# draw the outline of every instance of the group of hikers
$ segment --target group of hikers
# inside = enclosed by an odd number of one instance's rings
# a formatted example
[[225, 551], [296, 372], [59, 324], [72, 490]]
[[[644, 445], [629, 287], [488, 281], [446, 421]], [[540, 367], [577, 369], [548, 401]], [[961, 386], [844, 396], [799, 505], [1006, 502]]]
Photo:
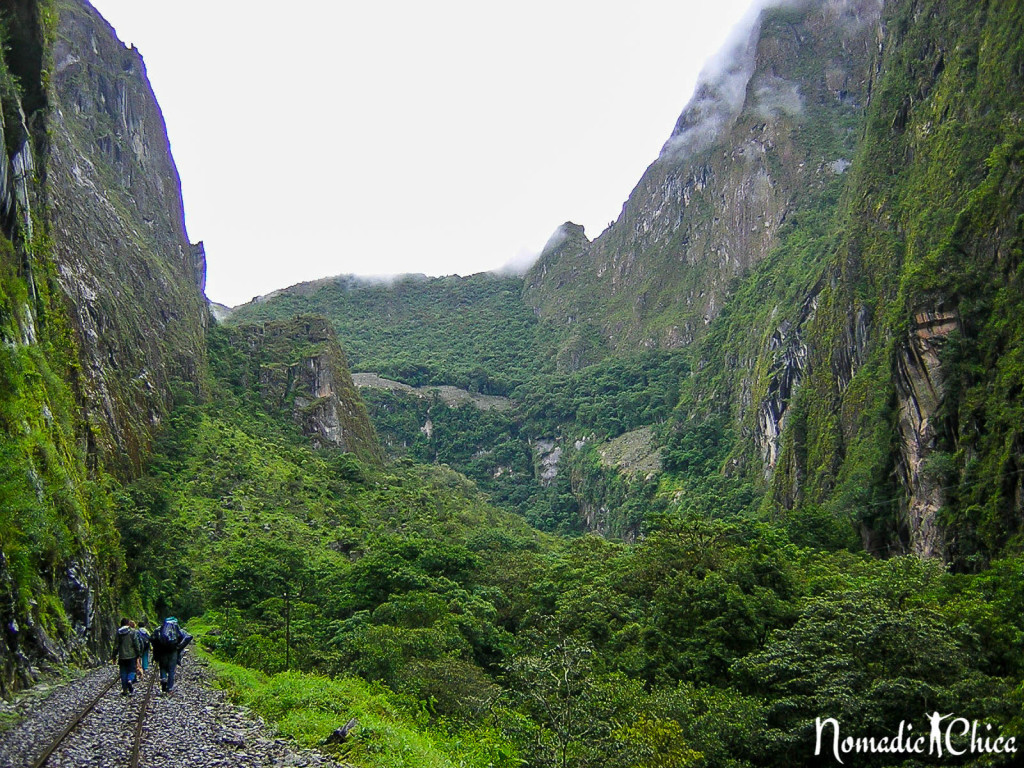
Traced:
[[112, 659], [119, 663], [122, 696], [130, 695], [133, 691], [135, 682], [141, 681], [143, 674], [148, 670], [151, 651], [153, 659], [159, 666], [161, 690], [168, 693], [173, 691], [175, 680], [175, 671], [181, 660], [181, 655], [193, 637], [181, 627], [176, 617], [168, 617], [151, 635], [146, 628], [145, 619], [138, 624], [128, 618], [123, 618], [115, 637]]

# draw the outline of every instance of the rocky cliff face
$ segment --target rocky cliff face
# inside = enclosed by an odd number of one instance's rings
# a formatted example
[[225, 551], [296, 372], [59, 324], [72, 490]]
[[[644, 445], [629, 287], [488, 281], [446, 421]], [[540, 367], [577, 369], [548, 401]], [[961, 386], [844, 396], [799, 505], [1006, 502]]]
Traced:
[[1020, 529], [1019, 426], [1011, 424], [1024, 374], [1007, 345], [1021, 334], [1018, 261], [1022, 199], [1020, 95], [1024, 90], [1024, 53], [1018, 43], [1024, 12], [1018, 7], [936, 2], [894, 2], [887, 6], [861, 142], [838, 213], [844, 222], [822, 281], [818, 311], [807, 327], [809, 341], [800, 433], [784, 454], [789, 468], [778, 474], [775, 490], [797, 486], [796, 501], [826, 502], [838, 514], [854, 515], [868, 548], [946, 557], [967, 568], [997, 551]]
[[[757, 421], [752, 433], [760, 453], [762, 471], [766, 479], [771, 477], [779, 458], [782, 437], [789, 419], [789, 406], [801, 383], [806, 369], [808, 349], [805, 330], [806, 323], [812, 319], [817, 305], [817, 294], [813, 293], [808, 296], [794, 321], [784, 320], [774, 329], [761, 356], [768, 363], [763, 375], [766, 390], [756, 407]], [[748, 392], [756, 384], [752, 376], [744, 379], [743, 385]], [[748, 410], [754, 405], [747, 399], [744, 405]]]
[[203, 386], [207, 313], [202, 295], [203, 255], [185, 236], [179, 185], [164, 127], [138, 52], [125, 48], [89, 4], [76, 0], [4, 0], [4, 45], [0, 89], [3, 112], [3, 150], [0, 163], [0, 338], [0, 580], [0, 694], [31, 681], [39, 664], [60, 663], [95, 652], [107, 643], [124, 569], [116, 525], [115, 479], [128, 480], [140, 471], [152, 437], [180, 387], [198, 395]]
[[950, 335], [959, 330], [959, 317], [956, 311], [938, 312], [921, 312], [916, 314], [907, 339], [899, 346], [896, 361], [896, 383], [899, 436], [899, 467], [902, 483], [908, 489], [907, 512], [910, 540], [916, 552], [924, 556], [940, 557], [945, 554], [942, 534], [938, 522], [938, 513], [945, 501], [941, 478], [927, 471], [927, 463], [938, 446], [940, 435], [935, 423], [945, 394], [941, 356], [942, 347]]
[[230, 330], [236, 346], [249, 356], [251, 377], [244, 385], [258, 391], [262, 404], [270, 411], [285, 411], [312, 440], [316, 447], [331, 446], [353, 453], [363, 460], [378, 463], [382, 461], [382, 451], [350, 373], [346, 359], [330, 322], [323, 317], [304, 315], [290, 320], [238, 326]]
[[821, 333], [815, 324], [838, 223], [842, 191], [850, 184], [874, 84], [885, 27], [882, 0], [831, 0], [785, 4], [762, 11], [708, 69], [657, 160], [650, 166], [626, 202], [618, 219], [591, 243], [576, 225], [563, 225], [526, 278], [525, 298], [561, 340], [558, 363], [567, 369], [594, 362], [606, 354], [643, 347], [687, 348], [694, 357], [695, 374], [688, 383], [674, 428], [678, 435], [727, 411], [735, 441], [722, 470], [774, 485], [776, 502], [791, 506], [806, 498], [807, 468], [793, 457], [803, 457], [806, 423], [800, 415], [793, 430], [792, 405], [808, 373], [815, 351], [827, 346], [842, 361], [834, 375], [848, 384], [865, 351], [868, 318], [862, 308], [851, 308], [843, 334]]
[[1020, 10], [938, 2], [889, 2], [872, 28], [876, 44], [867, 62], [860, 141], [834, 185], [794, 204], [769, 255], [740, 280], [697, 348], [703, 372], [692, 381], [682, 409], [690, 415], [729, 412], [736, 438], [722, 471], [764, 478], [770, 489], [766, 506], [796, 509], [817, 505], [856, 528], [866, 549], [876, 553], [911, 551], [923, 556], [945, 557], [965, 568], [1000, 550], [1021, 526], [1018, 429], [1010, 423], [1023, 373], [1006, 350], [1022, 330], [1009, 307], [1018, 305], [1015, 253], [1021, 237], [1013, 218], [1022, 211], [1018, 108], [1024, 55], [1007, 30], [1023, 28]]
[[574, 344], [582, 326], [591, 328], [605, 348], [624, 349], [640, 346], [670, 348], [689, 345], [700, 338], [728, 301], [731, 282], [760, 262], [778, 244], [780, 227], [797, 207], [846, 171], [855, 150], [859, 117], [866, 101], [871, 57], [876, 50], [881, 6], [880, 0], [847, 0], [765, 11], [707, 71], [693, 99], [682, 114], [657, 160], [647, 169], [614, 223], [591, 244], [576, 230], [566, 226], [527, 275], [526, 297], [543, 319], [562, 329]]
[[172, 384], [198, 390], [205, 361], [204, 334], [208, 315], [202, 291], [205, 284], [205, 254], [201, 246], [191, 246], [185, 231], [179, 179], [171, 154], [164, 123], [138, 51], [119, 42], [110, 26], [87, 3], [58, 2], [59, 21], [52, 56], [52, 107], [47, 116], [50, 136], [47, 187], [52, 215], [51, 231], [58, 280], [68, 300], [82, 359], [83, 393], [99, 452], [129, 472], [140, 469], [151, 435], [170, 405]]
[[686, 347], [695, 362], [669, 435], [669, 452], [695, 430], [710, 430], [731, 446], [718, 470], [767, 488], [766, 513], [819, 506], [859, 533], [865, 549], [878, 553], [910, 551], [972, 567], [1013, 540], [1024, 525], [1020, 426], [1024, 368], [1011, 350], [1024, 335], [1020, 314], [1021, 180], [1022, 8], [941, 0], [817, 0], [767, 9], [717, 68], [711, 68], [660, 155], [634, 189], [617, 220], [591, 243], [576, 225], [563, 225], [526, 278], [525, 298], [559, 340], [558, 364], [571, 369], [635, 347]]

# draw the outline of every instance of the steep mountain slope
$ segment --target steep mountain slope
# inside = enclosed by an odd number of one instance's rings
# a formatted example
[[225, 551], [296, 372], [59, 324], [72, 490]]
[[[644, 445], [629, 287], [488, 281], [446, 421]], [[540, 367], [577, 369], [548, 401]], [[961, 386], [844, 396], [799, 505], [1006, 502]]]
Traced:
[[11, 0], [2, 4], [5, 37], [2, 76], [4, 154], [0, 159], [0, 200], [3, 213], [0, 380], [0, 496], [0, 620], [6, 629], [0, 637], [0, 693], [29, 680], [38, 662], [58, 663], [103, 643], [123, 586], [124, 561], [115, 524], [115, 482], [140, 473], [154, 432], [173, 404], [176, 390], [198, 394], [203, 388], [207, 315], [202, 290], [205, 269], [201, 247], [190, 246], [185, 234], [178, 181], [163, 123], [138, 53], [117, 42], [110, 27], [87, 3]]
[[84, 2], [58, 2], [55, 7], [59, 19], [52, 51], [51, 107], [47, 116], [49, 139], [46, 179], [57, 277], [72, 313], [83, 365], [83, 393], [99, 452], [116, 468], [139, 472], [149, 438], [170, 404], [174, 382], [198, 391], [205, 353], [203, 335], [208, 317], [202, 292], [205, 284], [205, 258], [201, 244], [191, 246], [185, 231], [179, 179], [171, 154], [163, 119], [146, 76], [141, 54], [118, 41], [109, 25]]
[[1021, 128], [1021, 95], [1024, 91], [1024, 10], [1017, 4], [923, 2], [895, 5], [888, 15], [879, 73], [875, 79], [862, 150], [855, 163], [843, 213], [846, 220], [807, 337], [830, 341], [811, 349], [804, 427], [794, 432], [775, 485], [777, 495], [796, 477], [806, 477], [791, 502], [831, 499], [847, 503], [865, 488], [895, 487], [895, 502], [858, 505], [873, 529], [895, 528], [906, 545], [919, 554], [944, 556], [964, 565], [976, 564], [1016, 539], [1022, 524], [1020, 395], [1024, 379], [1017, 352], [1022, 331], [1020, 264], [1024, 218], [1024, 133]]
[[[713, 72], [679, 120], [672, 137], [630, 197], [616, 223], [591, 244], [579, 228], [566, 224], [527, 277], [526, 297], [545, 324], [561, 330], [560, 362], [576, 366], [634, 346], [688, 346], [696, 372], [685, 387], [668, 445], [669, 470], [696, 480], [711, 470], [771, 489], [762, 509], [772, 515], [780, 507], [801, 514], [819, 506], [842, 526], [851, 522], [869, 551], [909, 551], [975, 565], [1015, 540], [1021, 524], [1019, 405], [1022, 380], [1013, 342], [1020, 335], [1017, 274], [1021, 232], [1020, 115], [1022, 52], [1016, 41], [1024, 24], [1018, 6], [931, 2], [828, 2], [769, 8], [720, 73]], [[685, 458], [707, 436], [716, 444], [711, 463]]]
[[879, 52], [873, 64], [862, 139], [833, 202], [795, 211], [779, 232], [779, 246], [740, 283], [697, 351], [703, 373], [688, 383], [679, 411], [670, 453], [679, 457], [694, 431], [715, 423], [724, 443], [718, 471], [767, 481], [770, 492], [763, 509], [801, 514], [816, 508], [845, 525], [851, 522], [869, 552], [909, 551], [951, 559], [962, 567], [975, 567], [1013, 541], [1020, 525], [1018, 409], [1021, 377], [1012, 340], [1020, 334], [1016, 256], [1020, 251], [1021, 200], [1019, 107], [1024, 50], [1016, 43], [1024, 23], [1018, 7], [935, 2], [889, 4], [883, 17]]
[[[370, 416], [391, 458], [446, 463], [471, 477], [496, 503], [522, 511], [531, 506], [542, 489], [536, 481], [530, 435], [520, 430], [520, 413], [506, 408], [505, 403], [496, 399], [513, 393], [545, 365], [535, 316], [521, 300], [522, 278], [481, 274], [468, 277], [403, 276], [388, 284], [348, 276], [297, 285], [235, 308], [225, 322], [227, 328], [261, 320], [288, 318], [298, 313], [315, 312], [329, 318], [363, 386]], [[458, 386], [465, 394], [456, 400], [444, 393]], [[502, 402], [502, 408], [482, 409], [475, 406]], [[379, 386], [381, 376], [398, 384]]]
[[525, 297], [543, 320], [563, 330], [566, 345], [581, 347], [571, 361], [577, 365], [599, 359], [608, 349], [685, 346], [700, 338], [728, 301], [734, 279], [744, 275], [779, 243], [780, 227], [793, 212], [816, 204], [848, 166], [856, 148], [861, 114], [868, 95], [870, 63], [878, 42], [880, 0], [845, 0], [841, 2], [807, 3], [764, 11], [705, 72], [697, 92], [680, 117], [660, 156], [646, 171], [615, 222], [591, 244], [573, 224], [564, 226], [527, 275]]

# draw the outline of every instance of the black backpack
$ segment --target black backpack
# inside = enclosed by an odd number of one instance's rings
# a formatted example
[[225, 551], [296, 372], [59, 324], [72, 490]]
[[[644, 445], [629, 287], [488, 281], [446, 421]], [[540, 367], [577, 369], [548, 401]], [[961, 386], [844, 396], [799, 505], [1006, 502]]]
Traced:
[[161, 650], [168, 651], [176, 649], [181, 639], [181, 631], [179, 626], [173, 622], [164, 622], [152, 638], [153, 642], [159, 646]]
[[150, 634], [143, 628], [137, 629], [137, 634], [142, 652], [144, 653], [150, 650], [151, 644]]

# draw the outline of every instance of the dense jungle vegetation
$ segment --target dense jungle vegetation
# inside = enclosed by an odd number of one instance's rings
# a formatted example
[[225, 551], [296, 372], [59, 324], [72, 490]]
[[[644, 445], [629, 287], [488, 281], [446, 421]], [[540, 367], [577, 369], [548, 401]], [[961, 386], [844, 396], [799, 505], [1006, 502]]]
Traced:
[[[562, 370], [555, 357], [555, 330], [540, 324], [522, 301], [523, 278], [480, 274], [469, 277], [405, 278], [388, 285], [343, 278], [287, 290], [268, 299], [238, 307], [228, 322], [232, 325], [284, 319], [306, 312], [328, 316], [345, 345], [352, 371], [370, 371], [428, 391], [431, 385], [457, 386], [480, 394], [510, 396], [511, 408], [485, 410], [447, 403], [438, 395], [422, 397], [403, 392], [364, 388], [361, 392], [381, 441], [391, 457], [448, 465], [475, 481], [497, 506], [517, 512], [543, 531], [581, 532], [580, 505], [589, 494], [598, 505], [605, 504], [600, 485], [622, 484], [617, 472], [594, 472], [594, 457], [581, 455], [579, 442], [601, 443], [641, 427], [665, 424], [679, 400], [681, 379], [689, 372], [687, 357], [679, 352], [647, 349], [575, 370]], [[572, 489], [568, 470], [550, 484], [542, 482], [536, 447], [538, 441], [549, 441], [565, 454], [565, 465], [576, 465], [578, 479], [591, 474], [598, 483]]]
[[[377, 681], [398, 699], [420, 703], [420, 721], [452, 761], [543, 766], [813, 766], [814, 718], [834, 715], [849, 735], [892, 735], [902, 720], [958, 711], [1021, 738], [1024, 700], [1020, 654], [1024, 562], [1020, 553], [1020, 317], [1022, 147], [1019, 110], [1024, 57], [1018, 6], [930, 0], [888, 6], [886, 37], [863, 118], [849, 111], [837, 152], [851, 159], [849, 170], [795, 198], [772, 253], [729, 285], [726, 305], [685, 353], [611, 350], [595, 324], [556, 328], [530, 307], [516, 278], [438, 278], [368, 288], [345, 280], [302, 287], [239, 309], [231, 322], [246, 322], [306, 311], [321, 312], [357, 347], [352, 364], [416, 386], [448, 384], [512, 398], [507, 411], [484, 411], [394, 392], [365, 393], [382, 441], [394, 457], [443, 471], [446, 464], [474, 481], [467, 497], [516, 513], [540, 529], [569, 536], [503, 539], [482, 548], [454, 536], [442, 543], [471, 553], [462, 572], [429, 573], [419, 548], [404, 553], [372, 541], [345, 569], [354, 575], [381, 556], [386, 575], [413, 571], [421, 579], [345, 607], [321, 606], [316, 616], [333, 615], [339, 629], [312, 642], [344, 659], [315, 668]], [[945, 388], [916, 483], [942, 489], [939, 518], [951, 565], [899, 555], [909, 544], [904, 460], [911, 368], [936, 373], [914, 359], [913, 341], [929, 316], [954, 317], [956, 326], [937, 355]], [[550, 300], [595, 310], [603, 324], [628, 328], [641, 286], [617, 286], [620, 307], [599, 302], [602, 286], [569, 267], [575, 299], [552, 290]], [[759, 406], [772, 398], [788, 420], [773, 473], [766, 473], [757, 441]], [[644, 475], [608, 458], [613, 443], [647, 429], [663, 471]], [[474, 615], [484, 623], [455, 630], [444, 606], [464, 617], [469, 610], [433, 579], [450, 580], [491, 607]], [[280, 652], [257, 686], [287, 699], [297, 680], [280, 669]], [[918, 765], [958, 760], [857, 754], [856, 765]], [[233, 658], [225, 619], [207, 616], [221, 655]], [[963, 756], [962, 765], [1013, 764], [1014, 757]], [[778, 11], [780, 35], [801, 21], [800, 9]], [[353, 638], [369, 626], [383, 639], [359, 647]], [[454, 743], [494, 746], [491, 753], [459, 752]], [[552, 445], [561, 451], [557, 475], [547, 474]], [[391, 668], [375, 658], [385, 647], [399, 660]], [[364, 761], [372, 748], [363, 743], [349, 746]], [[417, 647], [413, 638], [446, 636]]]
[[[774, 523], [706, 506], [718, 495], [746, 508], [743, 489], [718, 487], [682, 494], [669, 483], [652, 490], [644, 538], [633, 546], [593, 536], [550, 537], [489, 502], [473, 481], [443, 466], [402, 459], [383, 469], [332, 449], [313, 450], [292, 423], [253, 406], [259, 391], [241, 387], [227, 333], [216, 326], [210, 330], [211, 399], [201, 403], [183, 395], [160, 440], [149, 475], [126, 488], [117, 506], [137, 608], [188, 615], [235, 694], [300, 740], [315, 744], [354, 715], [363, 724], [340, 750], [356, 766], [422, 766], [735, 766], [812, 764], [813, 719], [827, 711], [852, 733], [887, 732], [909, 713], [957, 712], [1019, 730], [1024, 674], [1018, 649], [1024, 634], [1024, 559], [1004, 558], [979, 575], [953, 575], [939, 564], [905, 556], [881, 561], [838, 545], [809, 540], [804, 525]], [[692, 446], [706, 462], [715, 460], [705, 444]], [[872, 759], [857, 764], [890, 766], [891, 760]]]
[[319, 314], [332, 319], [353, 371], [369, 371], [415, 386], [445, 384], [491, 395], [506, 395], [536, 371], [541, 354], [536, 317], [521, 301], [522, 278], [480, 274], [465, 278], [433, 278], [411, 275], [388, 282], [346, 277], [301, 285], [239, 307], [232, 317], [244, 322], [279, 320], [303, 313]]

